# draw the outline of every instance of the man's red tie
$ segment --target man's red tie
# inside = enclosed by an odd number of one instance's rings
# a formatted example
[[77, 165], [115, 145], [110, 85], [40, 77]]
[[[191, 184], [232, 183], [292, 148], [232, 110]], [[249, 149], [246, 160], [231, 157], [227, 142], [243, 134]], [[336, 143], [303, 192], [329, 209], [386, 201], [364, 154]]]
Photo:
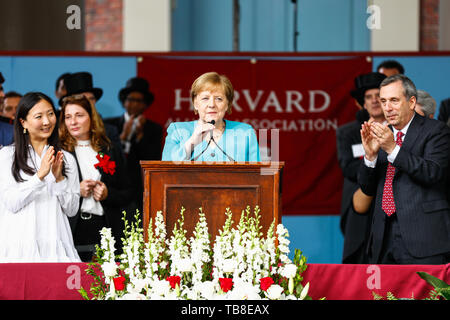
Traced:
[[[383, 191], [382, 204], [382, 208], [385, 213], [390, 216], [396, 211], [394, 199], [393, 195], [393, 191], [392, 184], [395, 171], [395, 166], [394, 168], [389, 161], [388, 165], [384, 187]], [[400, 130], [397, 133], [396, 145], [402, 146], [402, 138], [403, 134]]]

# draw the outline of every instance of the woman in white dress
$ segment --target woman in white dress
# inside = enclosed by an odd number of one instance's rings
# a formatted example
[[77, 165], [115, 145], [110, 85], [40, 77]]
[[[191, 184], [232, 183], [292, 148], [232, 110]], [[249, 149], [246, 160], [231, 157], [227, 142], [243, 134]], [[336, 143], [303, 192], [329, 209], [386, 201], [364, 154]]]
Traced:
[[0, 262], [81, 262], [74, 245], [71, 231], [67, 217], [75, 215], [78, 209], [80, 194], [78, 173], [75, 160], [71, 154], [61, 150], [58, 144], [58, 132], [54, 106], [50, 98], [40, 92], [30, 92], [23, 97], [19, 104], [14, 125], [14, 144], [0, 149]]

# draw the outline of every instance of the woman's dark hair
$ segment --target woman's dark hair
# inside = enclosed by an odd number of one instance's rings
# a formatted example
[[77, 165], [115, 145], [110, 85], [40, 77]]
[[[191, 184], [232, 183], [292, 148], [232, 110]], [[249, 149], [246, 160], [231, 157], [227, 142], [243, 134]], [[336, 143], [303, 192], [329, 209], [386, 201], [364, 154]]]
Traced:
[[[24, 182], [25, 180], [20, 176], [20, 171], [22, 171], [29, 175], [32, 175], [36, 173], [36, 168], [33, 168], [28, 165], [28, 160], [30, 157], [30, 152], [29, 148], [30, 140], [28, 133], [24, 133], [24, 129], [20, 120], [21, 119], [26, 120], [29, 111], [38, 103], [43, 100], [47, 101], [52, 107], [56, 115], [56, 110], [51, 98], [40, 92], [29, 92], [22, 97], [18, 104], [16, 116], [14, 122], [14, 146], [15, 146], [13, 163], [11, 168], [13, 176], [17, 182]], [[53, 131], [47, 142], [49, 145], [54, 147], [56, 153], [61, 150], [59, 145], [58, 130], [58, 122], [56, 121]], [[62, 174], [66, 177], [65, 163], [63, 163]]]

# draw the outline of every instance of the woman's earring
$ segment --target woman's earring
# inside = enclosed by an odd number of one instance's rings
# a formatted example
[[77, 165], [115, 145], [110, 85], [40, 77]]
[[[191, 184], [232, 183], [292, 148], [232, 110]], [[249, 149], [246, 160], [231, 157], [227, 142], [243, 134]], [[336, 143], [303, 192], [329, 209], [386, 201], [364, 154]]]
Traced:
[[27, 129], [25, 127], [23, 130], [24, 135], [25, 134], [27, 133]]

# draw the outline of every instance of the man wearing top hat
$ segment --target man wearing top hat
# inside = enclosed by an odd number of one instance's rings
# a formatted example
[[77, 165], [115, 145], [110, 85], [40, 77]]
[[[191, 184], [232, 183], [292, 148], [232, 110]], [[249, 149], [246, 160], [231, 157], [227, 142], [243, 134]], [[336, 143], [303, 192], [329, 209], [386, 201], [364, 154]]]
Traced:
[[150, 107], [154, 99], [154, 94], [149, 91], [149, 84], [146, 79], [138, 77], [133, 77], [126, 82], [126, 86], [119, 91], [118, 97], [125, 110], [123, 116], [105, 119], [105, 123], [113, 125], [118, 129], [124, 153], [127, 158], [128, 173], [135, 189], [136, 203], [142, 213], [143, 189], [142, 175], [140, 164], [141, 160], [161, 160], [163, 127], [162, 126], [148, 119], [144, 116], [144, 112]]
[[371, 209], [365, 214], [357, 213], [353, 205], [353, 196], [359, 188], [357, 181], [357, 175], [364, 152], [362, 145], [360, 133], [361, 126], [364, 121], [374, 121], [383, 123], [385, 120], [379, 97], [379, 85], [386, 76], [378, 72], [366, 73], [355, 78], [355, 89], [351, 91], [351, 95], [356, 101], [357, 105], [360, 109], [356, 115], [356, 120], [341, 126], [336, 130], [337, 142], [337, 152], [338, 160], [344, 176], [343, 190], [341, 204], [341, 219], [340, 226], [344, 236], [343, 263], [367, 263], [366, 246], [369, 232]]

